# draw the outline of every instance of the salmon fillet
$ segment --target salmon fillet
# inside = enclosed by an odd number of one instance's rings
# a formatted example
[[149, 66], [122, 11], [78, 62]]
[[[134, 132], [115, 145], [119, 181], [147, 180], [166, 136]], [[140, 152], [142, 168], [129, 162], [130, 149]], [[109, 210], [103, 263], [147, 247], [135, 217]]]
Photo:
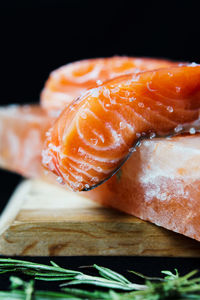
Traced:
[[59, 68], [51, 73], [41, 94], [41, 104], [46, 110], [51, 112], [54, 115], [59, 114], [61, 110], [75, 98], [90, 88], [96, 87], [106, 80], [125, 74], [131, 73], [135, 73], [140, 71], [149, 70], [166, 67], [177, 65], [178, 63], [167, 60], [146, 58], [122, 57], [117, 56], [109, 58], [102, 58], [83, 60], [68, 64]]
[[66, 108], [48, 133], [45, 149], [43, 152], [43, 164], [63, 180], [69, 188], [75, 191], [88, 190], [102, 183], [115, 173], [140, 143], [140, 139], [147, 139], [156, 136], [162, 137], [183, 132], [195, 132], [200, 126], [199, 122], [200, 96], [200, 66], [196, 65], [189, 65], [187, 66], [173, 67], [140, 73], [125, 75], [106, 82], [97, 88], [91, 89], [74, 101]]

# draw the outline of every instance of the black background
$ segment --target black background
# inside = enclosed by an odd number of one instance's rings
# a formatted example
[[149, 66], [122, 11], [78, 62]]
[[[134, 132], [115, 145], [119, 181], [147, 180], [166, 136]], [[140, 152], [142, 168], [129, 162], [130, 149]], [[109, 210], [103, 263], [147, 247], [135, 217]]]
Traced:
[[1, 103], [24, 102], [37, 101], [44, 83], [50, 71], [66, 63], [79, 59], [103, 56], [122, 55], [164, 57], [172, 59], [200, 62], [200, 17], [197, 5], [199, 1], [138, 1], [114, 1], [54, 0], [14, 1], [1, 1], [0, 19], [1, 25]]
[[[200, 18], [198, 6], [198, 1], [100, 1], [62, 0], [14, 1], [7, 0], [0, 3], [0, 37], [1, 65], [0, 74], [1, 78], [0, 105], [15, 103], [26, 103], [38, 101], [40, 92], [50, 71], [71, 61], [94, 57], [118, 55], [144, 56], [169, 58], [175, 60], [195, 62], [200, 63]], [[129, 269], [129, 264], [139, 271], [144, 271], [150, 275], [157, 273], [162, 269], [176, 267], [182, 270], [183, 272], [191, 268], [200, 268], [200, 259], [184, 259], [120, 258], [83, 258], [76, 259], [62, 258], [63, 263], [76, 267], [80, 264], [86, 264], [90, 261], [100, 263], [122, 271]], [[0, 193], [1, 209], [3, 208], [17, 183], [21, 180], [20, 176], [0, 170]]]

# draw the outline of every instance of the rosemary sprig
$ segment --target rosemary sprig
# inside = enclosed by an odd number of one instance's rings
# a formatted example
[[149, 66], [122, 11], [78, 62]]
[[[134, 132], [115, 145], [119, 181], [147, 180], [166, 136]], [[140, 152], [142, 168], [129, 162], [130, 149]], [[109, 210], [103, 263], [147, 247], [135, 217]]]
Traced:
[[[198, 274], [196, 270], [182, 276], [175, 269], [175, 273], [168, 271], [162, 271], [163, 277], [154, 278], [148, 277], [133, 271], [129, 271], [145, 280], [145, 284], [137, 284], [130, 281], [122, 275], [107, 268], [94, 265], [94, 269], [98, 272], [98, 276], [91, 276], [78, 271], [75, 271], [63, 268], [52, 262], [50, 266], [26, 261], [10, 259], [0, 259], [0, 273], [15, 272], [20, 272], [34, 278], [27, 282], [17, 277], [10, 276], [11, 284], [10, 291], [0, 291], [0, 300], [15, 299], [33, 300], [52, 299], [65, 299], [78, 300], [82, 299], [127, 300], [140, 300], [189, 299], [200, 299], [200, 277], [193, 277]], [[40, 291], [35, 288], [34, 283], [34, 279], [48, 281], [66, 281], [58, 287], [61, 289], [58, 292], [54, 291]], [[89, 284], [98, 287], [104, 288], [104, 290], [99, 289], [91, 291], [86, 289], [69, 288], [68, 285], [78, 285], [81, 284]]]
[[68, 281], [61, 286], [84, 284], [94, 285], [100, 287], [104, 287], [112, 289], [116, 289], [129, 291], [134, 290], [141, 290], [146, 289], [146, 286], [132, 283], [126, 279], [126, 278], [119, 274], [106, 268], [104, 268], [96, 265], [92, 266], [99, 272], [100, 276], [91, 276], [78, 271], [71, 270], [62, 268], [53, 262], [51, 262], [51, 266], [24, 261], [11, 259], [0, 259], [0, 273], [15, 272], [20, 272], [27, 275], [33, 276], [36, 280], [51, 281]]

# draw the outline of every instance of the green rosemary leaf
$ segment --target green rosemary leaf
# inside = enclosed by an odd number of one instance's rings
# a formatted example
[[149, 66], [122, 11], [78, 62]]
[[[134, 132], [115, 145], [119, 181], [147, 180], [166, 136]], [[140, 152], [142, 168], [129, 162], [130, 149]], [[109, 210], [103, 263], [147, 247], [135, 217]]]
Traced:
[[179, 275], [177, 269], [175, 269], [175, 273], [174, 275], [171, 271], [167, 271], [165, 270], [160, 272], [163, 274], [168, 275], [164, 277], [166, 278], [164, 279], [174, 279], [179, 277]]
[[11, 284], [10, 287], [12, 289], [16, 289], [20, 287], [23, 287], [24, 285], [24, 281], [20, 278], [15, 276], [11, 276], [10, 279]]
[[142, 278], [146, 280], [161, 281], [167, 281], [165, 279], [158, 277], [151, 277], [147, 276], [135, 271], [131, 270], [127, 271], [130, 273], [132, 273], [138, 277]]
[[35, 276], [39, 273], [47, 274], [51, 274], [55, 276], [58, 276], [59, 274], [69, 276], [80, 274], [82, 274], [81, 272], [77, 271], [70, 270], [62, 268], [56, 265], [52, 266], [48, 266], [46, 265], [23, 261], [11, 259], [0, 259], [0, 273], [13, 272], [19, 271], [27, 275]]
[[194, 278], [186, 281], [185, 280], [184, 285], [188, 285], [189, 283], [189, 285], [197, 283], [200, 283], [200, 278], [198, 277], [199, 278]]
[[0, 300], [16, 300], [21, 299], [19, 300], [25, 299], [25, 297], [24, 299], [25, 295], [24, 291], [0, 291]]
[[50, 261], [51, 265], [54, 265], [52, 266], [60, 268], [60, 266], [58, 266], [55, 262], [51, 261]]
[[92, 291], [94, 292], [79, 289], [67, 288], [65, 288], [61, 289], [69, 295], [81, 297], [81, 300], [84, 296], [84, 299], [106, 299], [110, 300], [110, 297], [108, 292], [96, 291]]
[[30, 262], [29, 261], [19, 260], [14, 259], [10, 258], [0, 258], [0, 263], [3, 263], [5, 265], [9, 263], [13, 264], [17, 263], [30, 264]]
[[30, 273], [31, 275], [45, 277], [51, 277], [49, 278], [54, 277], [58, 278], [65, 277], [65, 278], [69, 277], [69, 279], [72, 279], [70, 278], [78, 275], [63, 273], [57, 273], [51, 272], [53, 273], [48, 273], [33, 271], [34, 272], [30, 271], [30, 272], [26, 270], [27, 271], [23, 271], [23, 273], [28, 273], [26, 274]]
[[35, 291], [33, 300], [52, 300], [56, 299], [63, 300], [69, 299], [70, 300], [80, 300], [84, 298], [77, 297], [70, 294], [60, 292], [46, 291]]
[[128, 291], [135, 290], [142, 290], [146, 289], [146, 286], [144, 285], [132, 284], [132, 283], [128, 285], [129, 284], [123, 284], [119, 282], [114, 281], [98, 277], [90, 276], [86, 276], [86, 275], [82, 277], [78, 276], [77, 275], [76, 279], [66, 283], [60, 285], [61, 287], [66, 286], [73, 285], [86, 284], [91, 285], [108, 288], [111, 289], [116, 289]]
[[131, 282], [123, 276], [122, 275], [107, 268], [98, 266], [99, 265], [94, 264], [93, 267], [99, 271], [100, 275], [108, 279], [114, 280], [118, 282], [130, 284]]
[[30, 280], [29, 282], [25, 284], [25, 290], [24, 288], [25, 292], [25, 300], [30, 300], [32, 299], [32, 295], [34, 291], [34, 280]]
[[[80, 300], [84, 298], [77, 297], [70, 294], [60, 292], [44, 291], [35, 291], [32, 297], [33, 300], [55, 300], [53, 299], [65, 300], [69, 299], [70, 300]], [[20, 299], [21, 300], [25, 300], [26, 295], [24, 291], [20, 290], [17, 290], [13, 291], [0, 291], [0, 300], [16, 300]]]
[[78, 280], [72, 280], [72, 281], [59, 285], [62, 287], [64, 286], [84, 284], [97, 286], [99, 287], [103, 287], [111, 289], [116, 289], [130, 291], [128, 290], [133, 290], [133, 288], [131, 288], [125, 285], [122, 285], [122, 284], [110, 281], [102, 281], [91, 279], [93, 280], [79, 279], [81, 280], [76, 279]]
[[182, 294], [180, 299], [183, 300], [194, 299], [198, 299], [199, 300], [200, 299], [200, 295], [194, 294]]
[[43, 276], [39, 277], [41, 276], [36, 277], [38, 276], [34, 277], [36, 280], [45, 281], [65, 281], [74, 279], [74, 277], [62, 276], [63, 277], [58, 276], [60, 277], [47, 277]]
[[199, 271], [198, 270], [194, 270], [185, 275], [181, 277], [180, 278], [181, 281], [185, 281], [197, 274]]

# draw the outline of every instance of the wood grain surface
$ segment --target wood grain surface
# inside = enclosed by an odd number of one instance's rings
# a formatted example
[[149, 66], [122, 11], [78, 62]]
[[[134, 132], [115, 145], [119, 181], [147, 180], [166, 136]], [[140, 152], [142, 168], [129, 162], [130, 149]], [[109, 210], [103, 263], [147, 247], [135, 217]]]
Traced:
[[9, 256], [14, 255], [52, 256], [95, 255], [127, 255], [150, 256], [175, 256], [196, 257], [200, 256], [200, 243], [190, 239], [134, 217], [108, 208], [103, 207], [75, 193], [66, 191], [56, 186], [41, 181], [27, 180], [20, 184], [10, 200], [0, 219], [0, 254]]

